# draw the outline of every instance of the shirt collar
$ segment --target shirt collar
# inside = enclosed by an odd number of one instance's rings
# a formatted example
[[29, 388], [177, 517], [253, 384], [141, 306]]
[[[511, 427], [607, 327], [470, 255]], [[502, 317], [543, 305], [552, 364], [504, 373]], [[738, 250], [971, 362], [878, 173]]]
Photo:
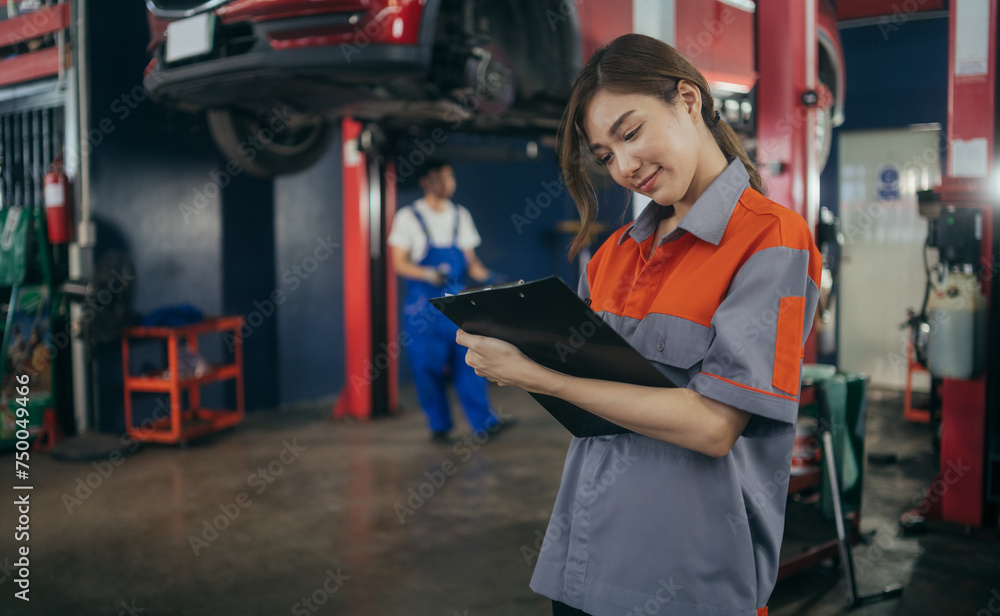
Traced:
[[[676, 229], [665, 237], [663, 241], [669, 241], [684, 231], [688, 232], [707, 242], [718, 245], [727, 227], [736, 204], [746, 188], [750, 186], [748, 173], [740, 158], [734, 158], [727, 167], [698, 199]], [[629, 237], [640, 243], [652, 235], [660, 219], [661, 205], [651, 201], [642, 211], [629, 230], [620, 237], [619, 245]]]
[[451, 210], [456, 206], [448, 199], [446, 199], [444, 207], [441, 211], [435, 210], [429, 205], [424, 197], [421, 197], [414, 201], [414, 206], [433, 213], [444, 213]]

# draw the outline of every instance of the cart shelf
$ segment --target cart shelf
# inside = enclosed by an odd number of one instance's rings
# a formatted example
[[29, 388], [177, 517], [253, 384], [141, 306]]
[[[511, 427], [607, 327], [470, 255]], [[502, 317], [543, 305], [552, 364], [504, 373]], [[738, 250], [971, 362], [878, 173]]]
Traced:
[[[192, 387], [225, 380], [239, 378], [241, 369], [235, 365], [225, 365], [212, 368], [209, 372], [199, 377], [180, 378], [176, 385], [182, 390], [188, 389]], [[170, 377], [148, 376], [130, 376], [130, 387], [132, 391], [169, 393], [175, 385]]]
[[[140, 442], [180, 443], [237, 425], [242, 422], [244, 414], [244, 402], [241, 328], [243, 324], [242, 316], [229, 316], [205, 320], [196, 324], [173, 327], [133, 327], [126, 330], [122, 339], [126, 424], [127, 433]], [[228, 337], [227, 344], [232, 350], [232, 363], [213, 366], [203, 375], [196, 377], [179, 377], [181, 343], [191, 354], [197, 354], [199, 336], [222, 335]], [[131, 343], [139, 339], [160, 339], [166, 344], [168, 357], [167, 376], [132, 375], [129, 361]], [[134, 393], [169, 393], [169, 416], [148, 421], [139, 426], [134, 425], [132, 397]], [[202, 386], [229, 380], [236, 381], [236, 409], [207, 409], [201, 407], [200, 390]], [[188, 393], [188, 408], [182, 408], [182, 395]]]

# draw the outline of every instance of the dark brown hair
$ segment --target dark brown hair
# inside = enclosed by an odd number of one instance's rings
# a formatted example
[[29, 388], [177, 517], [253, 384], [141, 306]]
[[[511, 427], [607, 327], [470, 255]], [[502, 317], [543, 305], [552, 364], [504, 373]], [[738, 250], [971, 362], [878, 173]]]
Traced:
[[597, 206], [594, 188], [584, 166], [584, 156], [591, 156], [583, 127], [586, 109], [596, 94], [603, 90], [624, 94], [644, 94], [658, 98], [670, 106], [677, 97], [679, 80], [687, 80], [700, 89], [702, 104], [701, 115], [726, 158], [739, 157], [749, 172], [751, 187], [763, 193], [760, 175], [733, 129], [722, 120], [715, 121], [714, 99], [706, 79], [687, 59], [671, 46], [654, 38], [638, 34], [628, 34], [617, 38], [595, 52], [576, 79], [558, 131], [558, 149], [561, 169], [580, 216], [582, 224], [569, 250], [572, 259], [587, 242], [589, 229], [596, 218]]

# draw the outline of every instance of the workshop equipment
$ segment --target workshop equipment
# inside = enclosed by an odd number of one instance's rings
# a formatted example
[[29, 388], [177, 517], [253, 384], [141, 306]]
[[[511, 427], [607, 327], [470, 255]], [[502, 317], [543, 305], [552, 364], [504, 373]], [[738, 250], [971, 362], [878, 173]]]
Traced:
[[[0, 322], [0, 438], [0, 451], [14, 449], [17, 433], [26, 426], [18, 421], [16, 410], [22, 406], [13, 404], [14, 399], [27, 399], [23, 407], [28, 411], [27, 431], [32, 441], [39, 435], [46, 413], [50, 414], [49, 425], [54, 425], [56, 374], [54, 370], [52, 336], [62, 322], [61, 314], [52, 310], [59, 305], [53, 284], [48, 242], [41, 209], [18, 205], [0, 210], [0, 297], [6, 296], [6, 315]], [[28, 375], [28, 396], [18, 395], [16, 375]], [[55, 434], [49, 434], [45, 444], [50, 446]]]

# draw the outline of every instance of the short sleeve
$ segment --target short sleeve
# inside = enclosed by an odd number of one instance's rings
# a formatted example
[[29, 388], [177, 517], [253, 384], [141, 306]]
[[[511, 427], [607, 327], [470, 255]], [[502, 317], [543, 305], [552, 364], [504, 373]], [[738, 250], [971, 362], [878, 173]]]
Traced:
[[582, 300], [588, 301], [591, 297], [591, 293], [589, 279], [587, 270], [585, 268], [579, 277], [577, 290], [577, 294]]
[[404, 248], [408, 250], [411, 258], [415, 262], [419, 262], [426, 253], [426, 237], [419, 225], [412, 208], [408, 206], [400, 209], [394, 217], [391, 229], [386, 241], [389, 246]]
[[710, 321], [714, 337], [699, 371], [687, 386], [703, 395], [767, 419], [794, 424], [798, 413], [798, 397], [804, 344], [812, 325], [819, 294], [816, 282], [820, 256], [810, 241], [810, 247], [801, 249], [779, 246], [765, 248], [752, 255], [738, 271], [731, 284], [727, 295]]
[[481, 238], [470, 213], [464, 206], [456, 206], [458, 209], [459, 221], [459, 225], [456, 243], [458, 248], [464, 250], [477, 248], [481, 243]]

